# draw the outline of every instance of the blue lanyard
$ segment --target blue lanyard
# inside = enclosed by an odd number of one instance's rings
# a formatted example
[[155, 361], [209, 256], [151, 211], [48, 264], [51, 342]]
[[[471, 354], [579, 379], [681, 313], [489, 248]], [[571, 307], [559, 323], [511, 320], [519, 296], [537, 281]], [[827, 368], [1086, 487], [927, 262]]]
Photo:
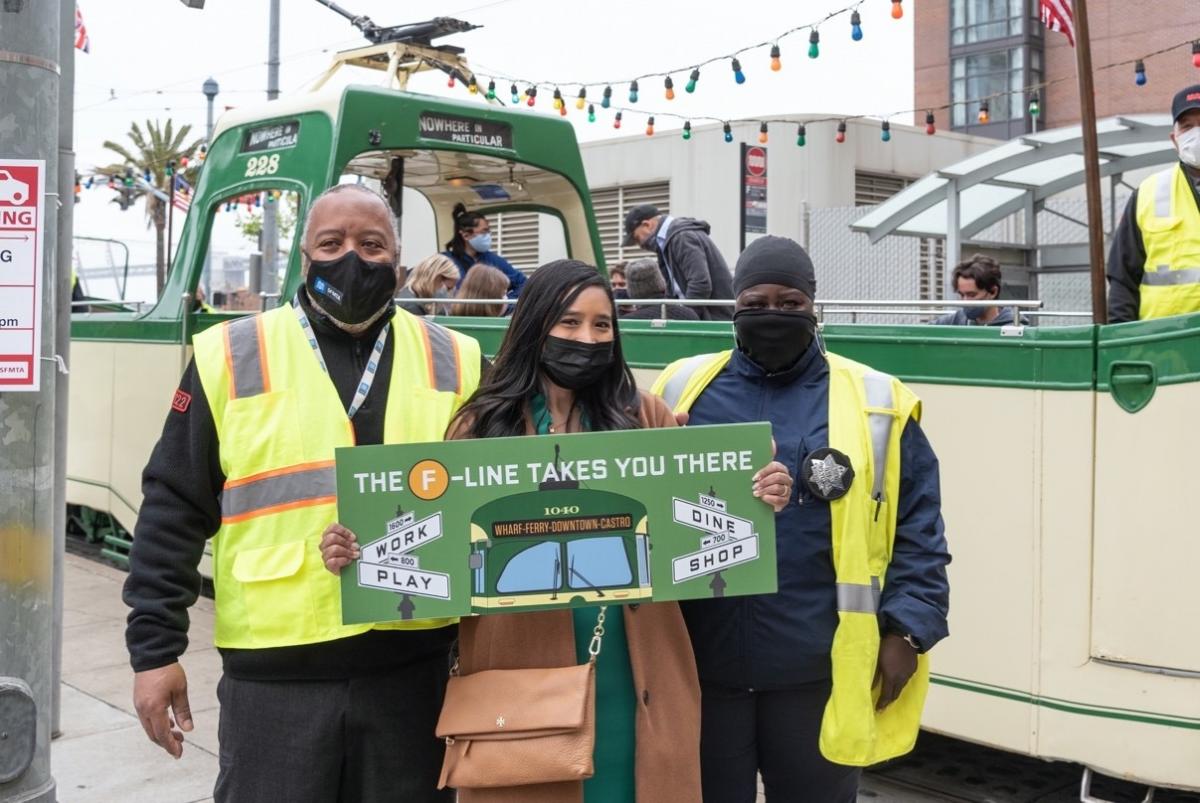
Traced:
[[[347, 417], [352, 419], [364, 402], [375, 380], [377, 368], [387, 340], [390, 324], [384, 324], [377, 338], [347, 413]], [[294, 302], [293, 307], [299, 323], [311, 347], [322, 370], [328, 375], [329, 371], [312, 328], [310, 321], [298, 302]]]

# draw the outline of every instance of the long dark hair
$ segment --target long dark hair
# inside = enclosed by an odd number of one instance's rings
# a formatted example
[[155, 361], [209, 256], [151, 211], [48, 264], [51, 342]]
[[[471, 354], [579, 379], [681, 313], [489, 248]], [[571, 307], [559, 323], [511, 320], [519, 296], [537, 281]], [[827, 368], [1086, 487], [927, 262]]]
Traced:
[[602, 288], [612, 306], [613, 360], [607, 371], [592, 385], [576, 392], [576, 400], [593, 431], [635, 429], [639, 427], [636, 407], [638, 400], [634, 378], [623, 356], [612, 292], [607, 280], [592, 266], [577, 260], [556, 260], [536, 269], [523, 289], [492, 367], [477, 390], [459, 411], [455, 420], [470, 422], [465, 433], [474, 438], [525, 435], [525, 413], [528, 400], [542, 389], [541, 356], [548, 334], [583, 291], [592, 287]]
[[452, 212], [454, 231], [451, 240], [446, 243], [446, 249], [462, 260], [471, 259], [466, 252], [466, 241], [462, 234], [463, 230], [472, 230], [486, 217], [483, 213], [475, 211], [468, 211], [464, 204], [460, 202], [453, 207]]

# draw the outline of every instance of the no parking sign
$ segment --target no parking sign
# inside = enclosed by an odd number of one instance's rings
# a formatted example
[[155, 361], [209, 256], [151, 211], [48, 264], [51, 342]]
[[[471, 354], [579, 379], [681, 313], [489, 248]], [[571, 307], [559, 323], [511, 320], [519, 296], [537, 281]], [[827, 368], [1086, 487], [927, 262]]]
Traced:
[[0, 391], [39, 391], [40, 372], [38, 363], [41, 347], [42, 258], [44, 223], [44, 161], [0, 159]]

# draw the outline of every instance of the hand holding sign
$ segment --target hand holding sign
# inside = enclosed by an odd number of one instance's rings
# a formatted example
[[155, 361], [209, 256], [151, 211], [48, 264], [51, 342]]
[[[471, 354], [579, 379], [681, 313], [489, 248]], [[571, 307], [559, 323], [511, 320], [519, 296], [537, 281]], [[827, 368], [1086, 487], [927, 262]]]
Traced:
[[320, 545], [323, 562], [328, 571], [338, 576], [342, 569], [360, 556], [360, 551], [356, 543], [356, 537], [353, 532], [335, 522], [330, 524], [323, 533]]

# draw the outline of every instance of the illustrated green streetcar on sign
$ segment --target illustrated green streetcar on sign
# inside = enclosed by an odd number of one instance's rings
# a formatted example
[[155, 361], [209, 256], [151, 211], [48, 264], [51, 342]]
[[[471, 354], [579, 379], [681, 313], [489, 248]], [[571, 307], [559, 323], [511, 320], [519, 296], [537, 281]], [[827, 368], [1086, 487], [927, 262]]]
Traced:
[[[359, 535], [361, 558], [342, 577], [343, 619], [348, 622], [384, 621], [774, 592], [776, 587], [773, 513], [750, 493], [752, 473], [770, 459], [769, 426], [754, 424], [671, 430], [587, 434], [350, 448], [337, 451], [339, 520]], [[717, 495], [713, 486], [727, 487], [726, 499]]]

